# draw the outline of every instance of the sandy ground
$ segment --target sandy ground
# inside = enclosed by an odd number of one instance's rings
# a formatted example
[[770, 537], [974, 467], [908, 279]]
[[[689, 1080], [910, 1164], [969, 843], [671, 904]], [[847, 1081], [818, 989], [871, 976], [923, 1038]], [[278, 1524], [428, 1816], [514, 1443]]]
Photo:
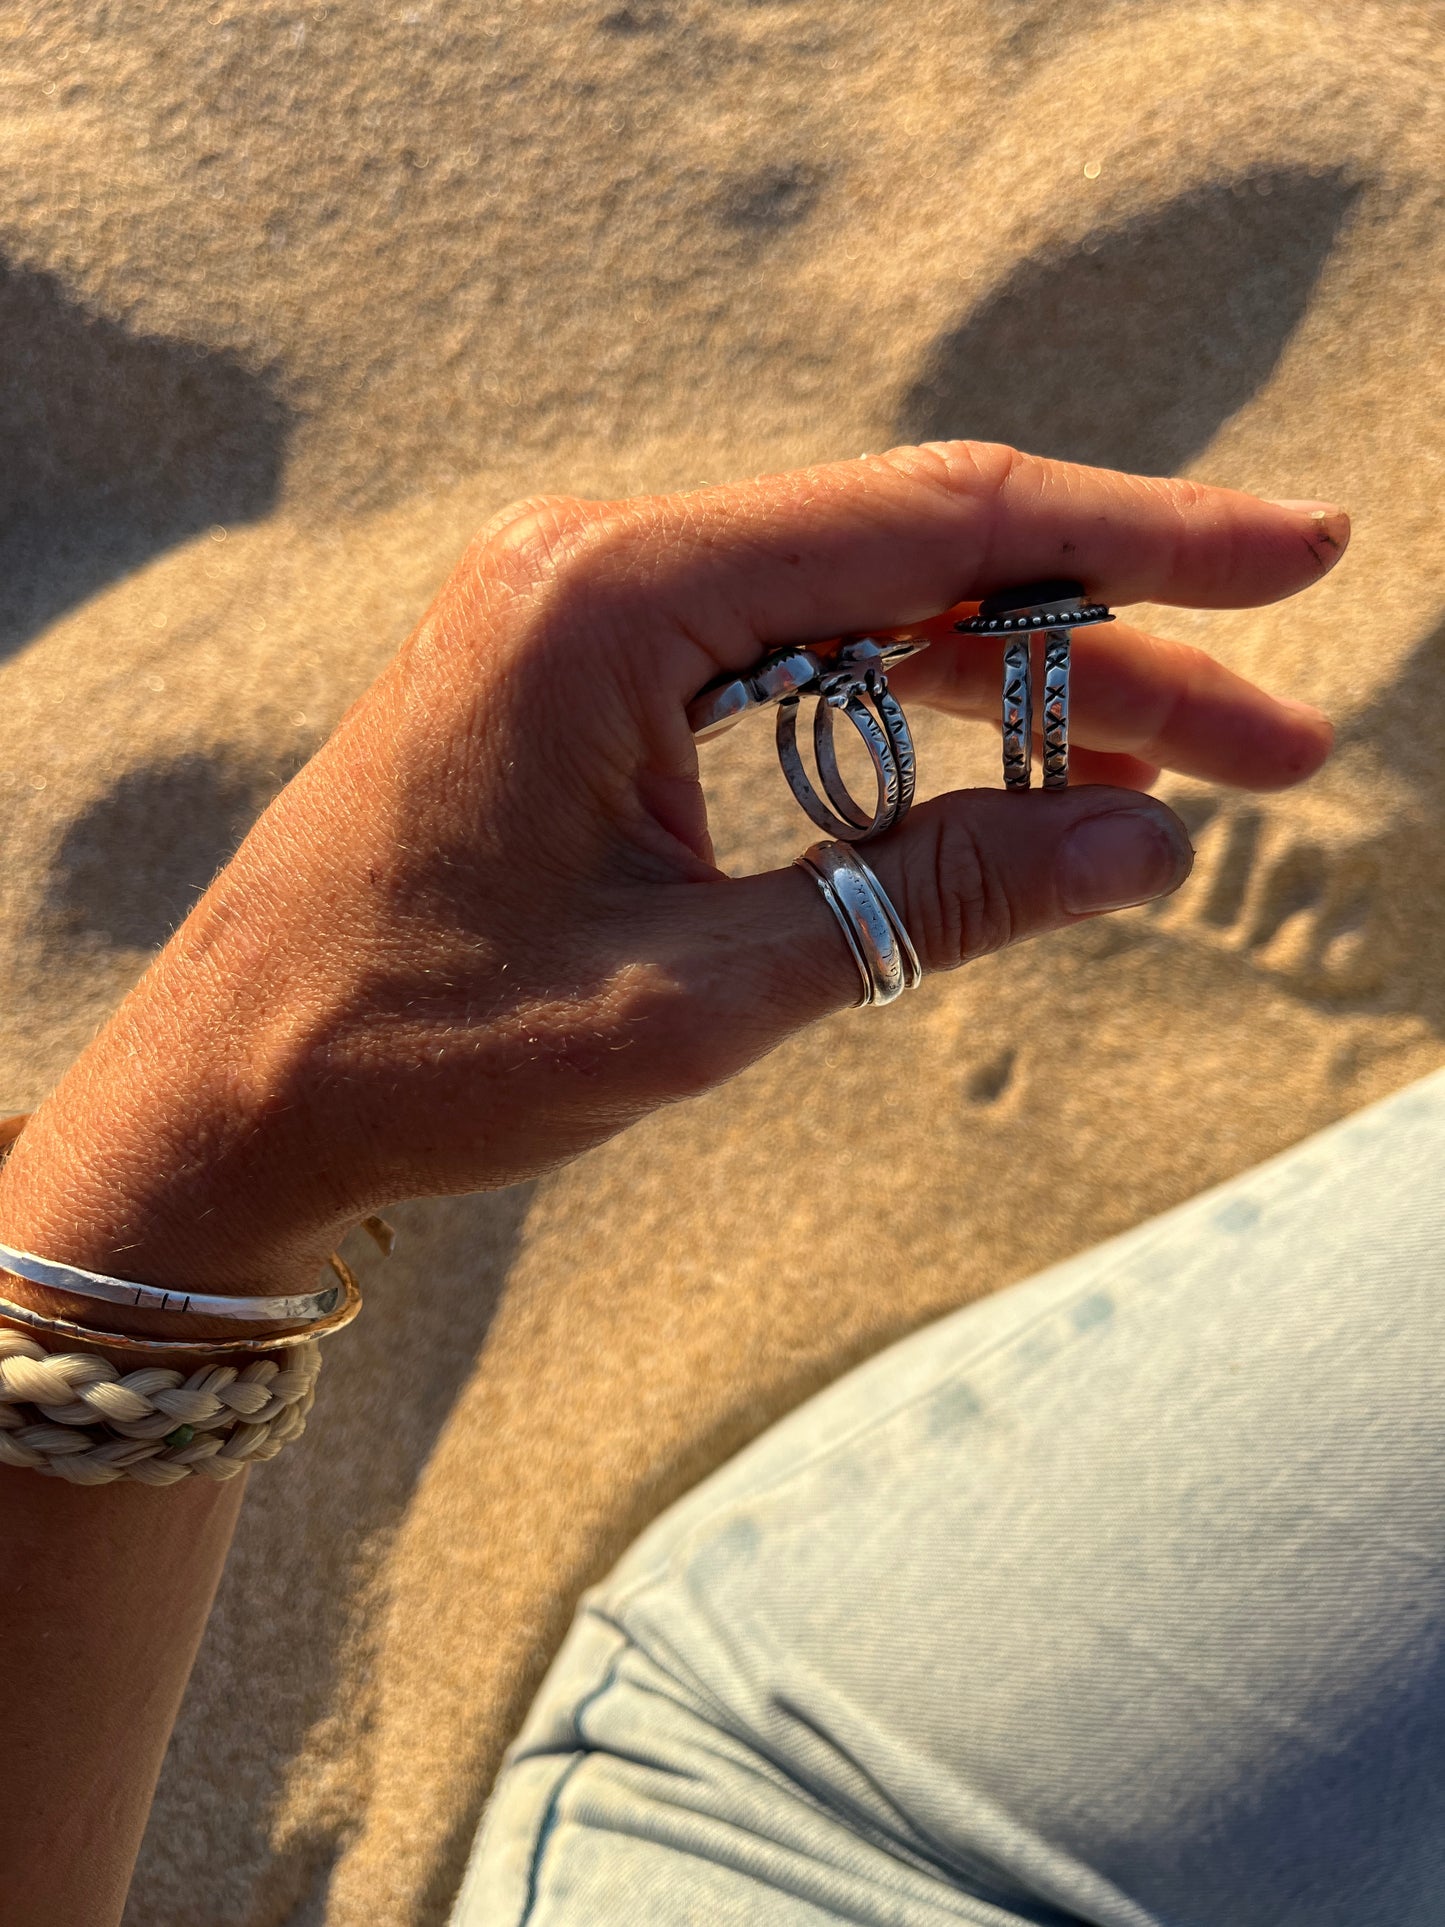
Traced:
[[[1190, 1194], [1442, 1062], [1444, 637], [1438, 563], [1445, 373], [1440, 352], [1445, 6], [1024, 0], [510, 0], [494, 6], [40, 1], [0, 21], [0, 709], [11, 755], [0, 773], [0, 1112], [35, 1102], [261, 807], [402, 637], [475, 524], [513, 495], [542, 488], [608, 493], [721, 478], [936, 434], [979, 434], [1062, 455], [1348, 502], [1358, 530], [1348, 565], [1305, 602], [1253, 614], [1150, 619], [1339, 717], [1341, 753], [1306, 792], [1263, 802], [1171, 784], [1199, 838], [1198, 873], [1181, 897], [977, 966], [887, 1012], [826, 1024], [710, 1099], [660, 1118], [533, 1189], [398, 1210], [399, 1256], [366, 1267], [368, 1314], [333, 1354], [308, 1442], [257, 1476], [140, 1862], [128, 1927], [439, 1927], [497, 1760], [581, 1590], [661, 1506], [780, 1412], [901, 1332]], [[720, 848], [738, 869], [784, 860], [801, 842], [759, 730], [709, 748]], [[996, 778], [987, 740], [939, 723], [920, 731], [925, 786]], [[401, 1350], [413, 1382], [379, 1414], [380, 1360]]]

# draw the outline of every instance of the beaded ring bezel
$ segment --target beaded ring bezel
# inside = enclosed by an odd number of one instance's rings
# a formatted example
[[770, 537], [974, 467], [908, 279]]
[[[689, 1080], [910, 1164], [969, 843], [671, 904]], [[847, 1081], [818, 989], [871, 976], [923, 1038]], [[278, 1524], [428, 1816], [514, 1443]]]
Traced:
[[1008, 634], [1052, 628], [1069, 629], [1117, 620], [1108, 605], [1095, 603], [1083, 605], [1062, 613], [1058, 610], [1027, 614], [986, 617], [978, 616], [954, 624], [956, 632], [970, 634]]

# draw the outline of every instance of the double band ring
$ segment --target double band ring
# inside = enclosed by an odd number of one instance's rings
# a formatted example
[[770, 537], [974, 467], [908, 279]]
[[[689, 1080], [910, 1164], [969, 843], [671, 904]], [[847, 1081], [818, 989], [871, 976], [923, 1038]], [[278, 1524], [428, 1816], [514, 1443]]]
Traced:
[[794, 862], [813, 877], [837, 922], [860, 976], [861, 994], [858, 1007], [887, 1004], [922, 981], [923, 972], [917, 952], [900, 917], [871, 867], [844, 841], [817, 842]]
[[1072, 630], [1115, 619], [1106, 605], [1087, 602], [1081, 583], [1055, 579], [1001, 592], [984, 600], [975, 618], [956, 624], [957, 632], [975, 635], [1002, 635], [1005, 639], [1002, 710], [1004, 779], [1006, 788], [1027, 790], [1031, 785], [1034, 725], [1032, 636], [1042, 630], [1044, 639], [1043, 686], [1040, 706], [1044, 789], [1064, 789], [1069, 783], [1069, 680]]
[[[778, 756], [789, 787], [812, 821], [842, 841], [862, 841], [892, 826], [905, 815], [913, 799], [917, 759], [905, 715], [880, 672], [871, 670], [859, 681], [842, 672], [821, 679], [814, 709], [812, 730], [815, 759], [824, 795], [820, 796], [808, 776], [797, 743], [798, 696], [785, 697], [779, 705], [776, 730]], [[858, 804], [847, 789], [838, 765], [834, 733], [835, 716], [841, 714], [853, 725], [869, 754], [876, 780], [876, 794], [871, 811]]]
[[[914, 746], [904, 712], [888, 687], [886, 671], [927, 645], [923, 641], [851, 637], [831, 643], [772, 652], [744, 674], [722, 676], [707, 684], [687, 707], [689, 725], [699, 741], [720, 734], [752, 710], [777, 704], [776, 744], [780, 765], [793, 795], [813, 822], [840, 842], [859, 842], [881, 834], [904, 818], [913, 800], [916, 770]], [[839, 714], [852, 725], [867, 751], [877, 787], [871, 808], [860, 803], [848, 789], [839, 766], [834, 731]], [[818, 783], [809, 776], [798, 743], [798, 710], [803, 696], [815, 697], [812, 736]]]

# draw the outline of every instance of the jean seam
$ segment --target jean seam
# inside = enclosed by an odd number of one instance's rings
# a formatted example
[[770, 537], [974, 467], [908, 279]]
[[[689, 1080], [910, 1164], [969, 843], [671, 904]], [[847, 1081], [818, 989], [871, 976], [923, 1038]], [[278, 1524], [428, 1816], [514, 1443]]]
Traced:
[[584, 1717], [614, 1685], [623, 1654], [618, 1652], [610, 1662], [602, 1679], [578, 1704], [573, 1719], [580, 1747], [575, 1758], [567, 1765], [554, 1786], [541, 1816], [529, 1866], [527, 1892], [517, 1927], [525, 1927], [532, 1918], [539, 1896], [539, 1884], [543, 1855], [558, 1823], [560, 1802], [567, 1785], [592, 1751], [582, 1727]]

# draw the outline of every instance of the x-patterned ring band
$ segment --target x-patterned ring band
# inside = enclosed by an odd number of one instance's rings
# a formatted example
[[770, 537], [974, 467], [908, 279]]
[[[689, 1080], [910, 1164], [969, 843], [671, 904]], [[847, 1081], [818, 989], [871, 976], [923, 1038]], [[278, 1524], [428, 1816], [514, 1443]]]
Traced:
[[860, 975], [861, 994], [858, 1007], [887, 1004], [922, 982], [923, 968], [906, 928], [874, 871], [852, 846], [835, 840], [816, 843], [794, 861], [812, 876], [834, 916]]
[[[814, 754], [824, 794], [820, 796], [809, 778], [797, 745], [798, 697], [786, 697], [778, 706], [776, 739], [780, 765], [796, 799], [818, 826], [841, 841], [862, 841], [879, 834], [901, 820], [912, 803], [917, 760], [905, 715], [880, 674], [870, 670], [860, 683], [845, 675], [822, 680], [813, 714]], [[867, 751], [875, 773], [876, 795], [871, 812], [858, 804], [847, 789], [838, 764], [834, 732], [834, 718], [841, 714], [854, 726]]]
[[[811, 820], [840, 842], [858, 842], [881, 834], [903, 819], [913, 800], [917, 762], [906, 716], [887, 685], [887, 668], [927, 645], [921, 641], [851, 637], [832, 643], [773, 652], [744, 674], [719, 677], [699, 691], [686, 712], [694, 735], [700, 740], [720, 734], [751, 710], [777, 704], [776, 740], [780, 766], [794, 796]], [[839, 766], [833, 727], [838, 714], [846, 718], [863, 742], [874, 772], [876, 792], [870, 809], [849, 792]], [[819, 782], [816, 786], [805, 768], [797, 737], [798, 709], [804, 695], [816, 697], [812, 733]]]
[[1069, 692], [1072, 630], [1115, 619], [1106, 605], [1087, 602], [1083, 585], [1071, 580], [1049, 580], [997, 593], [985, 599], [975, 617], [955, 625], [960, 633], [1005, 637], [1002, 713], [1004, 783], [1008, 789], [1029, 789], [1032, 777], [1034, 697], [1030, 639], [1037, 630], [1044, 633], [1043, 691], [1039, 705], [1043, 745], [1043, 788], [1066, 789], [1069, 781]]

